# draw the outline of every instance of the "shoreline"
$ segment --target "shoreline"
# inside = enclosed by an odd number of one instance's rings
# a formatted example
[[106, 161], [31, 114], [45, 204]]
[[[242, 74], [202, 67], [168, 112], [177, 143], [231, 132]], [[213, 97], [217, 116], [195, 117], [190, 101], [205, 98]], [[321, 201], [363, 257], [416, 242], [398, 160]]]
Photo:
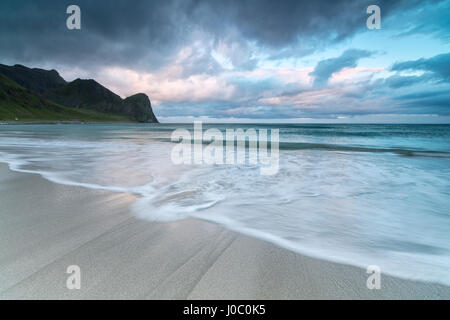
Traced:
[[[132, 122], [134, 121], [127, 122], [119, 121], [115, 122], [107, 121], [94, 122], [88, 121], [76, 121], [42, 121], [32, 122], [10, 121], [0, 121], [0, 125], [45, 125], [68, 124], [193, 124], [193, 122], [176, 122], [172, 123], [170, 122], [166, 123], [156, 122]], [[324, 122], [322, 123], [298, 123], [298, 125], [306, 125], [304, 126], [313, 125], [323, 125], [344, 126], [348, 125], [375, 126], [384, 125], [391, 126], [389, 125], [395, 126], [400, 124], [394, 123], [334, 123]], [[205, 122], [202, 124], [209, 125], [226, 125], [224, 124], [235, 125], [237, 124], [242, 125], [276, 125], [281, 126], [286, 125], [290, 125], [293, 123], [285, 122], [250, 123], [244, 122], [225, 122], [221, 123], [211, 122]], [[450, 123], [438, 123], [434, 124], [428, 123], [401, 123], [400, 125], [404, 126], [413, 126], [417, 125], [426, 126], [433, 126], [437, 125], [444, 126], [450, 126]]]
[[1, 122], [0, 120], [0, 125], [56, 125], [79, 124], [85, 125], [96, 124], [159, 124], [159, 122], [131, 122], [133, 121], [127, 122], [112, 122], [108, 121], [102, 122], [93, 122], [71, 121], [59, 121], [37, 122]]
[[[406, 280], [381, 274], [381, 290], [370, 290], [366, 288], [367, 273], [360, 268], [308, 257], [282, 248], [266, 241], [243, 235], [206, 221], [193, 219], [164, 223], [139, 220], [130, 214], [129, 206], [137, 199], [134, 195], [55, 184], [38, 175], [11, 171], [6, 164], [0, 162], [0, 238], [3, 244], [0, 248], [0, 299], [7, 299], [450, 299], [450, 287], [433, 283]], [[65, 271], [69, 265], [78, 265], [81, 269], [81, 290], [68, 290], [65, 285], [68, 275]]]

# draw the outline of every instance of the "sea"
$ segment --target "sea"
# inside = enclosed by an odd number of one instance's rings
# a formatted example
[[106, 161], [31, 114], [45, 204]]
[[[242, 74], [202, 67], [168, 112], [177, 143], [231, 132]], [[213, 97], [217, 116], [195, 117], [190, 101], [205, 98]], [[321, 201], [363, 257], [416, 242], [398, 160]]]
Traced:
[[[234, 231], [271, 242], [282, 247], [308, 256], [361, 267], [378, 266], [382, 273], [410, 279], [450, 284], [450, 125], [369, 124], [203, 124], [203, 130], [214, 129], [224, 133], [228, 129], [279, 131], [277, 173], [262, 176], [259, 163], [174, 163], [173, 150], [180, 144], [170, 138], [177, 128], [193, 134], [194, 124], [85, 124], [37, 125], [4, 125], [0, 126], [0, 162], [8, 163], [11, 170], [37, 174], [55, 183], [138, 195], [138, 200], [129, 208], [137, 218], [153, 221], [172, 221], [190, 218], [207, 220]], [[205, 148], [209, 141], [200, 141]]]

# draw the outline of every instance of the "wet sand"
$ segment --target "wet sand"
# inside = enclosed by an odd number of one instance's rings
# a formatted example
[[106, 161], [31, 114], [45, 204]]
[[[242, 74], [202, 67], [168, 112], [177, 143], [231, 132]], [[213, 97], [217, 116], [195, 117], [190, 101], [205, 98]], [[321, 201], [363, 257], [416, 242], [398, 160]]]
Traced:
[[[136, 219], [131, 213], [129, 207], [136, 198], [131, 195], [60, 185], [47, 181], [38, 175], [13, 172], [4, 164], [0, 165], [0, 299], [7, 299], [450, 299], [450, 288], [437, 284], [405, 280], [385, 275], [381, 275], [381, 290], [369, 290], [366, 286], [367, 273], [363, 269], [307, 257], [284, 249], [267, 242], [230, 231], [212, 223], [191, 219], [167, 223], [150, 222]], [[71, 265], [78, 265], [81, 270], [81, 290], [70, 290], [66, 288], [67, 268]]]

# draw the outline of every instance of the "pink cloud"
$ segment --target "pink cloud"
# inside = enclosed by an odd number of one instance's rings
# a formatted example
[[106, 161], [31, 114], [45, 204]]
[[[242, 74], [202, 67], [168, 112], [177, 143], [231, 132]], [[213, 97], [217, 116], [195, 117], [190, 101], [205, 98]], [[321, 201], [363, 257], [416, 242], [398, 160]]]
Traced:
[[358, 67], [353, 68], [345, 68], [338, 72], [333, 74], [329, 81], [329, 84], [335, 84], [340, 82], [360, 80], [368, 79], [377, 73], [385, 70], [385, 68], [372, 68]]

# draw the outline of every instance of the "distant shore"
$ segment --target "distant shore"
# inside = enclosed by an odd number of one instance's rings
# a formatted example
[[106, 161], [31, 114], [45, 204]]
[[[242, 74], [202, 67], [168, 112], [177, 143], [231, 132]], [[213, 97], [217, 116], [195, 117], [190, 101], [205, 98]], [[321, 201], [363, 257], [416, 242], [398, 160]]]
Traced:
[[[0, 238], [3, 244], [0, 248], [0, 299], [7, 299], [450, 299], [450, 288], [443, 285], [405, 280], [382, 274], [381, 290], [369, 290], [366, 286], [367, 275], [364, 269], [307, 257], [278, 247], [270, 243], [235, 233], [215, 224], [193, 219], [167, 223], [149, 222], [137, 219], [130, 214], [130, 206], [137, 196], [56, 184], [44, 179], [38, 175], [13, 172], [4, 164], [0, 164]], [[67, 268], [72, 264], [81, 268], [81, 290], [70, 290], [66, 288]]]
[[117, 122], [106, 121], [98, 122], [78, 121], [74, 120], [76, 121], [42, 121], [32, 122], [10, 121], [0, 121], [0, 125], [49, 125], [70, 124], [154, 124], [156, 123], [148, 122], [132, 122], [134, 121], [126, 122], [121, 121]]

